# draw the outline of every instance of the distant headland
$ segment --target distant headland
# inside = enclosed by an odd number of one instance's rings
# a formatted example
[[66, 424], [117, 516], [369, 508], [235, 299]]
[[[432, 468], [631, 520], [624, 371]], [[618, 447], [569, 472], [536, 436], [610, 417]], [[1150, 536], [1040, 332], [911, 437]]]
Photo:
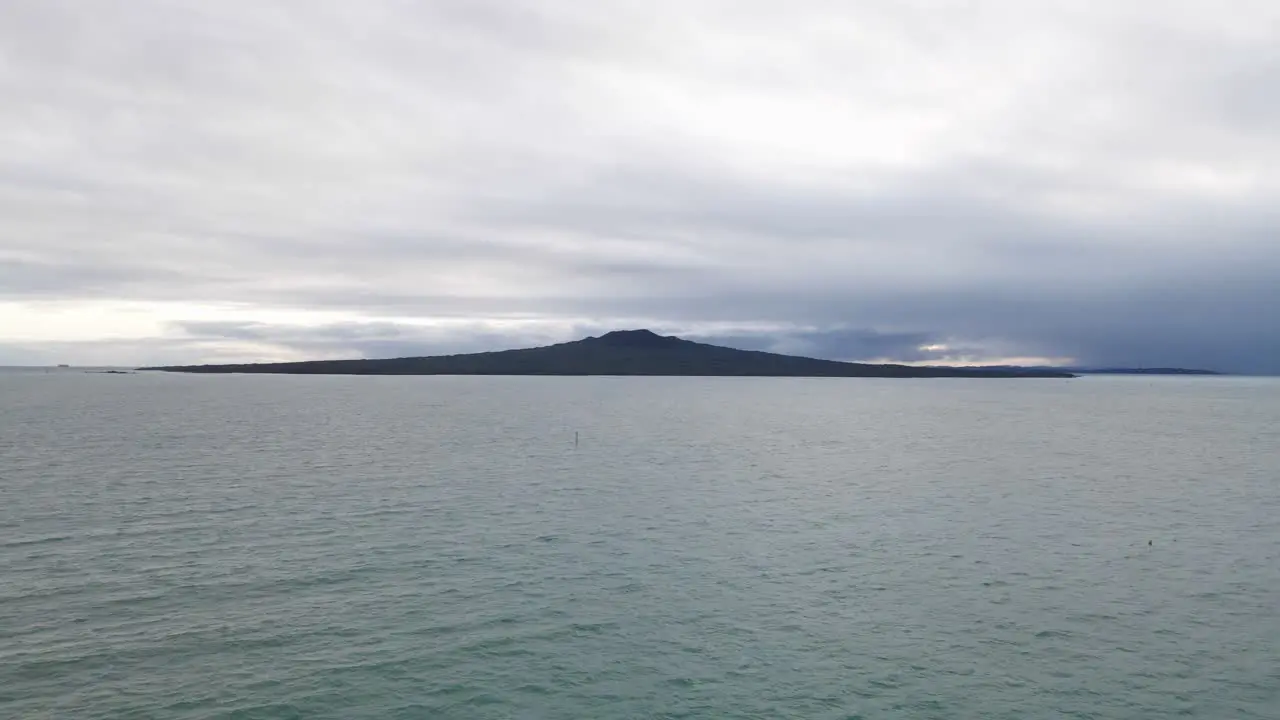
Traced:
[[642, 329], [614, 331], [598, 337], [540, 347], [480, 353], [386, 359], [329, 360], [297, 362], [154, 367], [140, 369], [174, 372], [215, 373], [332, 374], [365, 375], [530, 375], [555, 376], [705, 376], [818, 377], [886, 377], [909, 378], [953, 377], [990, 378], [1072, 378], [1075, 374], [1052, 368], [980, 368], [851, 363], [756, 351], [748, 351], [684, 340]]
[[990, 370], [1052, 370], [1070, 373], [1076, 375], [1169, 375], [1192, 376], [1219, 376], [1225, 373], [1203, 369], [1167, 367], [1105, 367], [1083, 366], [985, 366]]
[[1180, 375], [1213, 376], [1224, 374], [1213, 370], [1182, 368], [1135, 368], [1113, 367], [1073, 367], [1063, 369], [1073, 373], [1103, 375]]

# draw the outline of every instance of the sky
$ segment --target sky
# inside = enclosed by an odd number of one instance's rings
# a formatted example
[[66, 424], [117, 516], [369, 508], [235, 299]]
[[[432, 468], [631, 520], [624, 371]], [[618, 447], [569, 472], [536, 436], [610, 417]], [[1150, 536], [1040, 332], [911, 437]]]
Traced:
[[1280, 374], [1280, 2], [1266, 1], [888, 0], [254, 0], [0, 0], [0, 364], [118, 365], [403, 356], [524, 347], [639, 326], [702, 341], [845, 360], [964, 364], [1013, 362], [1195, 367], [1245, 373]]

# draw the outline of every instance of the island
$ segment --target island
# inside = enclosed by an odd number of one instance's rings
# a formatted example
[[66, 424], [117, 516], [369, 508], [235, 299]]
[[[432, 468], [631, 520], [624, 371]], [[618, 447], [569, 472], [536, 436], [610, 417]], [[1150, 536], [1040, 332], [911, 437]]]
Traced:
[[192, 373], [249, 373], [376, 375], [530, 375], [553, 376], [705, 376], [959, 378], [1073, 378], [1073, 373], [1050, 369], [978, 368], [851, 363], [757, 351], [747, 351], [691, 341], [642, 329], [614, 331], [598, 337], [533, 348], [441, 356], [239, 364], [150, 367], [141, 370]]

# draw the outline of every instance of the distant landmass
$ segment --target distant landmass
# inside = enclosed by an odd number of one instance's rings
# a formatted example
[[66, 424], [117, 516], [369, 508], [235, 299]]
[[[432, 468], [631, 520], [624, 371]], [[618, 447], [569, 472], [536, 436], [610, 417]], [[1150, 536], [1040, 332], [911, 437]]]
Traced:
[[152, 367], [143, 370], [195, 373], [243, 373], [397, 375], [708, 376], [835, 377], [876, 377], [1071, 378], [1073, 373], [1053, 368], [972, 368], [849, 363], [757, 351], [748, 351], [700, 343], [641, 329], [610, 332], [602, 336], [535, 348], [443, 356], [269, 363]]
[[1174, 368], [1098, 368], [1082, 367], [1068, 369], [1068, 371], [1080, 374], [1113, 374], [1136, 375], [1218, 375], [1222, 374], [1215, 371], [1200, 369]]
[[1095, 367], [1083, 366], [988, 366], [981, 369], [1000, 370], [1047, 370], [1065, 372], [1077, 375], [1181, 375], [1214, 376], [1224, 374], [1215, 371], [1200, 369], [1176, 368], [1162, 368]]

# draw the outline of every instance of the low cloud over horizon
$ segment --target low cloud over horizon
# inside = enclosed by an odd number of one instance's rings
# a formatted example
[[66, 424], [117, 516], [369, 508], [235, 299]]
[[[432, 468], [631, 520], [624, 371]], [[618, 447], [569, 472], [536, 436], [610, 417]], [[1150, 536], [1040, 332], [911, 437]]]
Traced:
[[614, 329], [645, 327], [707, 342], [846, 360], [956, 363], [1039, 361], [1094, 365], [1199, 367], [1229, 372], [1280, 374], [1280, 43], [1280, 5], [1244, 0], [1225, 9], [1206, 1], [1087, 4], [1057, 0], [944, 5], [914, 1], [777, 3], [762, 0], [434, 1], [269, 0], [251, 4], [164, 0], [0, 2], [0, 301], [0, 364], [154, 364], [402, 356], [500, 349], [565, 341]]

